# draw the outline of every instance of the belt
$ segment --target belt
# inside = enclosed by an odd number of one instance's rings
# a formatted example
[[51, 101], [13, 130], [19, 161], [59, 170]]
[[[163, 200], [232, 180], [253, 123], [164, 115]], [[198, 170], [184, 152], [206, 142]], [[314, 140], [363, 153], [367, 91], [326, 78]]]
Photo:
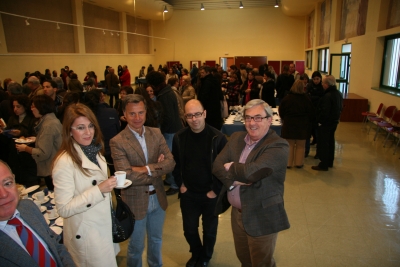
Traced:
[[155, 189], [151, 191], [145, 191], [145, 193], [149, 193], [147, 194], [152, 195], [156, 193], [156, 190]]

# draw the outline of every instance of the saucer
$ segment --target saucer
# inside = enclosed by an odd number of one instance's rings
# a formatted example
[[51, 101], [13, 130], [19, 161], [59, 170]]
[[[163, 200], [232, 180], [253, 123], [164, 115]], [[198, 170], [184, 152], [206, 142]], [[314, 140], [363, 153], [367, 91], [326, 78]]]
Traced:
[[57, 219], [56, 220], [54, 224], [55, 225], [59, 226], [63, 226], [63, 219], [64, 218], [60, 217]]
[[28, 194], [38, 189], [39, 187], [39, 185], [34, 185], [36, 186], [32, 186], [21, 191], [23, 192], [20, 193], [24, 194]]
[[119, 189], [123, 189], [129, 187], [132, 183], [132, 181], [130, 180], [126, 180], [123, 186], [117, 186], [114, 188]]
[[[46, 203], [51, 199], [47, 196], [46, 195], [41, 203], [42, 204]], [[32, 196], [33, 199], [36, 200], [37, 200], [36, 196]]]
[[50, 220], [54, 220], [60, 217], [60, 216], [57, 212], [56, 215], [54, 217], [50, 217], [46, 212], [44, 215], [44, 217]]
[[41, 206], [40, 209], [42, 213], [47, 211], [47, 208], [45, 206]]
[[55, 205], [55, 200], [53, 199], [49, 202], [54, 205]]
[[60, 227], [56, 226], [51, 226], [50, 229], [55, 233], [58, 235], [60, 235], [63, 231], [64, 230]]
[[50, 220], [45, 216], [44, 217], [47, 224], [48, 226], [50, 224]]
[[54, 199], [54, 192], [48, 192], [48, 195], [47, 196], [53, 199]]

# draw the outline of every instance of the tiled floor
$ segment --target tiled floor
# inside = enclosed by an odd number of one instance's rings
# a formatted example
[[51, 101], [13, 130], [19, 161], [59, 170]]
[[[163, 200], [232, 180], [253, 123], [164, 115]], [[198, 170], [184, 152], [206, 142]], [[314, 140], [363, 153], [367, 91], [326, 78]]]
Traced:
[[[399, 213], [400, 173], [400, 147], [396, 155], [393, 155], [393, 147], [383, 148], [384, 136], [379, 136], [377, 141], [373, 142], [374, 130], [369, 133], [361, 127], [361, 123], [340, 123], [336, 135], [336, 155], [334, 167], [327, 172], [318, 172], [310, 169], [319, 162], [313, 158], [315, 151], [315, 146], [306, 160], [304, 169], [291, 169], [287, 171], [285, 186], [285, 204], [291, 225], [291, 229], [281, 232], [278, 236], [275, 258], [278, 267], [305, 266], [319, 266], [323, 267], [344, 266], [354, 267], [359, 266], [400, 266], [400, 217]], [[166, 267], [184, 266], [190, 257], [189, 248], [183, 235], [179, 202], [176, 196], [168, 196], [169, 202], [163, 236], [163, 260]], [[230, 209], [221, 215], [214, 255], [209, 265], [218, 267], [239, 266], [234, 249], [230, 223]], [[126, 242], [125, 242], [117, 259], [120, 266], [126, 266]]]

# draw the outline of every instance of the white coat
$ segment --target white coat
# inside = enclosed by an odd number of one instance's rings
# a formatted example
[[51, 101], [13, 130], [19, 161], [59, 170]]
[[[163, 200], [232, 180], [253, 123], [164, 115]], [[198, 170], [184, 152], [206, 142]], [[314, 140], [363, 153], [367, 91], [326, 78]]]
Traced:
[[94, 267], [105, 266], [110, 267], [117, 266], [115, 255], [119, 252], [119, 246], [112, 241], [112, 228], [110, 208], [110, 193], [102, 194], [99, 189], [98, 184], [107, 179], [107, 165], [104, 157], [96, 156], [101, 169], [86, 157], [79, 145], [75, 143], [74, 146], [82, 160], [82, 167], [90, 172], [90, 176], [86, 176], [73, 162], [71, 157], [65, 153], [60, 156], [56, 162], [53, 169], [52, 175], [55, 188], [55, 201], [57, 210], [60, 216], [64, 218], [64, 244], [67, 248], [77, 266], [82, 267], [92, 266]]

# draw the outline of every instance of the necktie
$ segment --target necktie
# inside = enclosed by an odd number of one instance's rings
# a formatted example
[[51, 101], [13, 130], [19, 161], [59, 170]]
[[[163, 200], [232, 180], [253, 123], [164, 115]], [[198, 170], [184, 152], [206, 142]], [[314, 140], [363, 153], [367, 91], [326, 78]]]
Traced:
[[25, 227], [19, 219], [15, 217], [7, 222], [10, 225], [14, 225], [21, 240], [31, 257], [36, 261], [39, 266], [44, 267], [55, 267], [56, 263], [52, 257], [47, 251], [43, 245], [32, 232], [29, 228]]

